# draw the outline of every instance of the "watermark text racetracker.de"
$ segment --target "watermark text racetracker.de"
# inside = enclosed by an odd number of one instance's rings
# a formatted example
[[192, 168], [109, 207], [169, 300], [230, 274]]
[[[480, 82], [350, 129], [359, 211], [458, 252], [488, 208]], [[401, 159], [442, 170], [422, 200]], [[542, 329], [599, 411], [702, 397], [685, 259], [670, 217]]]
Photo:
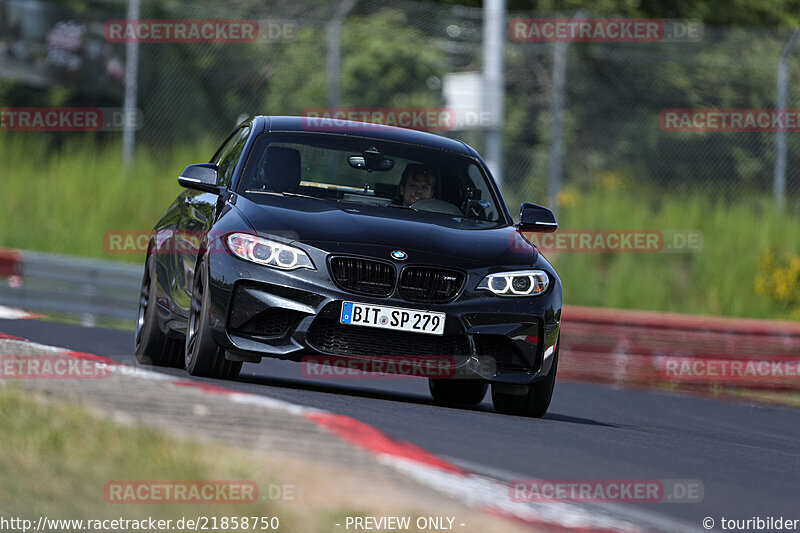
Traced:
[[295, 499], [295, 486], [291, 484], [270, 484], [260, 485], [254, 481], [246, 480], [184, 480], [180, 481], [168, 480], [113, 480], [106, 482], [103, 489], [105, 501], [110, 504], [196, 504], [200, 505], [211, 504], [247, 504], [259, 502]]
[[[301, 122], [303, 129], [312, 131], [335, 129], [339, 128], [351, 130], [359, 127], [365, 130], [374, 129], [381, 126], [389, 126], [428, 131], [449, 131], [454, 129], [456, 124], [454, 111], [446, 108], [310, 108], [303, 110]], [[363, 122], [360, 126], [355, 125], [350, 122]]]
[[72, 108], [62, 107], [25, 107], [23, 108], [0, 108], [0, 131], [45, 131], [78, 132], [101, 131], [120, 131], [127, 128], [140, 129], [144, 122], [142, 113], [138, 110], [128, 111], [121, 108], [79, 107]]
[[[145, 230], [115, 230], [106, 232], [104, 236], [104, 250], [111, 254], [143, 254], [148, 252], [152, 254], [196, 254], [202, 246], [206, 254], [222, 253], [226, 254], [231, 253], [225, 242], [228, 233], [217, 231], [206, 231], [164, 229], [159, 231]], [[288, 242], [298, 239], [298, 235], [294, 232], [288, 231], [273, 231], [272, 235]]]
[[420, 377], [442, 379], [448, 379], [455, 378], [458, 374], [459, 364], [454, 356], [418, 356], [408, 355], [386, 356], [370, 356], [350, 357], [323, 355], [305, 356], [301, 361], [301, 373], [304, 378], [319, 379], [331, 378], [340, 379], [406, 378], [413, 377]]
[[110, 377], [111, 372], [111, 366], [105, 362], [86, 357], [74, 357], [62, 355], [5, 355], [0, 357], [0, 379], [94, 379]]
[[[225, 233], [212, 231], [207, 232], [190, 230], [162, 230], [158, 231], [146, 230], [114, 230], [106, 232], [104, 236], [104, 249], [111, 254], [119, 254], [144, 253], [148, 252], [156, 254], [174, 254], [197, 253], [204, 244], [206, 253], [230, 253], [224, 243]], [[293, 235], [286, 235], [288, 240], [292, 239]], [[148, 249], [152, 239], [154, 246]]]
[[522, 239], [518, 233], [510, 234], [510, 248], [523, 253], [529, 252], [531, 243], [543, 253], [694, 253], [701, 252], [704, 246], [703, 233], [696, 230], [560, 230], [550, 233], [522, 232]]
[[512, 501], [521, 502], [555, 503], [560, 502], [597, 503], [698, 503], [704, 499], [704, 486], [701, 480], [695, 479], [572, 479], [551, 480], [531, 479], [513, 480], [509, 486], [509, 494]]
[[103, 30], [105, 41], [112, 43], [244, 43], [289, 41], [295, 39], [296, 29], [296, 22], [269, 19], [258, 20], [192, 19], [163, 20], [159, 19], [120, 19], [105, 21]]
[[602, 18], [515, 18], [510, 21], [508, 31], [510, 39], [515, 42], [664, 42], [693, 42], [703, 40], [703, 24], [697, 20], [652, 19]]
[[[492, 112], [483, 109], [467, 108], [454, 109], [450, 108], [400, 107], [351, 108], [340, 107], [338, 108], [308, 108], [303, 110], [301, 124], [303, 129], [311, 131], [334, 130], [340, 129], [350, 131], [369, 131], [384, 126], [390, 126], [423, 131], [454, 131], [466, 129], [477, 129], [489, 127], [495, 123]], [[352, 124], [358, 122], [363, 124]]]
[[144, 481], [116, 480], [107, 482], [104, 487], [104, 496], [107, 503], [114, 504], [237, 504], [254, 503], [259, 500], [259, 485], [253, 481]]
[[664, 109], [660, 114], [660, 125], [662, 130], [669, 132], [684, 132], [695, 133], [714, 132], [718, 133], [741, 132], [800, 132], [800, 109], [763, 109], [729, 108], [683, 109]]
[[743, 357], [737, 358], [660, 356], [655, 358], [654, 364], [663, 379], [670, 381], [705, 383], [717, 383], [750, 384], [768, 386], [788, 385], [793, 386], [800, 384], [800, 358], [784, 356], [768, 357]]

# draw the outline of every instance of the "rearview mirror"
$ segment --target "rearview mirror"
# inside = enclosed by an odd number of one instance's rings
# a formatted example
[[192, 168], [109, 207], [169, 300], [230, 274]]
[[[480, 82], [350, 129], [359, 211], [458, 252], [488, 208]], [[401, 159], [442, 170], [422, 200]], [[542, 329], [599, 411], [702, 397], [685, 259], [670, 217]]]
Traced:
[[347, 158], [350, 166], [357, 169], [371, 171], [386, 171], [391, 170], [394, 166], [395, 161], [391, 159], [378, 157], [376, 158], [366, 158], [362, 156], [351, 156]]
[[219, 193], [219, 187], [217, 186], [218, 168], [215, 164], [194, 164], [186, 167], [178, 178], [178, 182], [181, 186], [206, 192]]
[[517, 227], [520, 231], [545, 232], [552, 232], [557, 230], [558, 226], [553, 212], [546, 208], [532, 203], [522, 203], [520, 210], [520, 221]]

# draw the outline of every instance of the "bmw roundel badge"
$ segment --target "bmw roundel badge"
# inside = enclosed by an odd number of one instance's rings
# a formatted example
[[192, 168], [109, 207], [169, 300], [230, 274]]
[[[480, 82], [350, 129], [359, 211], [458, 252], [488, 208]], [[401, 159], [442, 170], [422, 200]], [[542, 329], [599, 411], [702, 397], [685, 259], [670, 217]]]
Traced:
[[407, 259], [408, 255], [407, 253], [400, 250], [395, 250], [391, 252], [391, 256], [392, 258], [398, 260], [402, 260], [400, 261]]

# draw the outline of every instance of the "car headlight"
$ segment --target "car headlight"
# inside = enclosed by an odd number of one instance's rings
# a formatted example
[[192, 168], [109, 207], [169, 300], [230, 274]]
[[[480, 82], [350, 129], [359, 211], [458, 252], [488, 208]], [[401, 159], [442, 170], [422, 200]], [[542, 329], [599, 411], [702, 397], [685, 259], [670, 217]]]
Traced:
[[278, 269], [289, 270], [304, 268], [316, 270], [307, 254], [302, 250], [296, 247], [268, 239], [241, 233], [234, 233], [227, 236], [226, 241], [229, 249], [233, 254], [242, 259]]
[[496, 295], [503, 296], [534, 296], [539, 295], [545, 292], [549, 285], [549, 277], [546, 272], [539, 270], [530, 270], [528, 271], [521, 271], [501, 272], [487, 275], [478, 285], [476, 289], [483, 290], [488, 290]]

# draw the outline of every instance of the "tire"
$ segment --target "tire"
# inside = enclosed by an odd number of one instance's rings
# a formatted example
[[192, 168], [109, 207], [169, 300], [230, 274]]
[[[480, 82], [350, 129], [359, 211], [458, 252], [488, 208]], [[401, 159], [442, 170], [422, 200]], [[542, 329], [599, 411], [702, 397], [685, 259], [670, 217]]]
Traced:
[[238, 376], [242, 366], [242, 361], [230, 361], [226, 359], [224, 350], [220, 348], [214, 340], [209, 326], [210, 308], [210, 301], [207, 264], [205, 258], [199, 262], [195, 272], [185, 347], [185, 358], [186, 368], [190, 375], [232, 380]]
[[545, 415], [550, 405], [555, 384], [558, 359], [558, 353], [560, 346], [560, 335], [559, 337], [551, 370], [545, 379], [529, 386], [528, 394], [522, 396], [500, 393], [492, 387], [492, 401], [495, 409], [498, 413], [505, 414], [539, 418]]
[[159, 327], [156, 305], [156, 281], [155, 259], [153, 255], [148, 255], [145, 266], [141, 289], [135, 336], [135, 354], [137, 361], [141, 364], [170, 367], [183, 367], [183, 357], [182, 342], [178, 339], [168, 338]]
[[429, 389], [434, 400], [437, 403], [448, 405], [458, 404], [465, 405], [477, 405], [483, 400], [488, 388], [488, 384], [484, 380], [478, 379], [437, 379], [429, 378]]

